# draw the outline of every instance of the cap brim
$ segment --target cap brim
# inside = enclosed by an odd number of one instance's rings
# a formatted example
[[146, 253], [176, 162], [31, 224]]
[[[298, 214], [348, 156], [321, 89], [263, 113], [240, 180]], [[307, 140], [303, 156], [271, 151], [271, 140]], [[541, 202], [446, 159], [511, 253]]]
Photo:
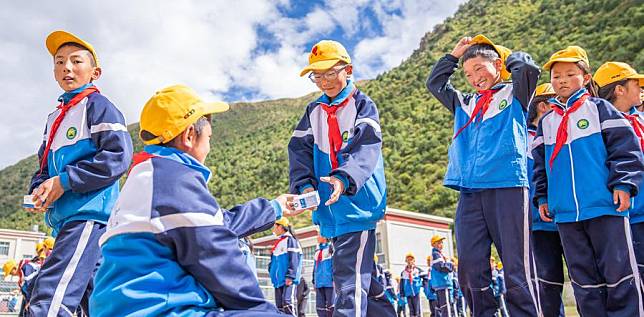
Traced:
[[549, 71], [551, 67], [554, 63], [561, 62], [565, 62], [574, 63], [580, 61], [581, 61], [584, 59], [569, 57], [562, 57], [564, 58], [559, 58], [552, 60], [548, 61], [547, 63], [543, 65], [543, 69], [547, 71]]
[[313, 63], [303, 68], [300, 74], [301, 77], [312, 71], [316, 71], [325, 70], [329, 69], [335, 65], [341, 60], [339, 59], [331, 59], [333, 60], [328, 60], [320, 61]]
[[206, 115], [211, 114], [224, 112], [229, 111], [230, 107], [227, 103], [223, 102], [203, 102], [205, 103], [201, 103], [201, 108], [202, 106], [203, 111], [202, 115]]
[[644, 74], [635, 74], [630, 76], [629, 76], [625, 79], [635, 79], [639, 81], [639, 83], [640, 87], [644, 87]]
[[46, 39], [46, 46], [51, 55], [54, 57], [60, 46], [66, 43], [75, 43], [85, 47], [90, 51], [96, 61], [98, 66], [98, 58], [96, 53], [92, 45], [72, 34], [68, 32], [64, 31], [53, 31]]

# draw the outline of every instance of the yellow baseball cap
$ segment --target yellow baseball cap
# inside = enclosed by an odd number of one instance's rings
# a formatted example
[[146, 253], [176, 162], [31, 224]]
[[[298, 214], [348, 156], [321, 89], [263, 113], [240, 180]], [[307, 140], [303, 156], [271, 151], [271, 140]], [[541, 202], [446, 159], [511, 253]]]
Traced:
[[406, 258], [411, 257], [415, 259], [415, 256], [413, 252], [407, 252], [405, 255], [405, 259], [408, 259]]
[[52, 248], [53, 250], [55, 239], [52, 237], [46, 237], [43, 242], [44, 246], [51, 250]]
[[288, 227], [290, 223], [288, 219], [286, 217], [282, 217], [274, 222], [277, 224], [281, 225], [285, 227]]
[[470, 44], [487, 44], [492, 46], [499, 55], [502, 62], [501, 77], [504, 81], [511, 77], [511, 73], [507, 71], [505, 63], [507, 58], [512, 52], [511, 50], [503, 46], [494, 44], [492, 41], [485, 36], [480, 34], [472, 38]]
[[376, 255], [374, 255], [374, 262], [376, 262], [377, 264], [378, 260], [378, 256]]
[[147, 131], [157, 137], [150, 140], [142, 140], [146, 145], [163, 143], [171, 140], [180, 134], [188, 127], [195, 122], [202, 116], [210, 114], [224, 112], [229, 109], [229, 105], [223, 102], [206, 102], [202, 101], [193, 89], [184, 85], [173, 85], [162, 89], [156, 92], [146, 103], [141, 113], [140, 122], [140, 131]]
[[9, 259], [3, 266], [3, 270], [4, 276], [5, 278], [9, 276], [10, 273], [17, 265], [16, 261], [12, 259]]
[[644, 87], [644, 75], [638, 73], [629, 65], [625, 63], [619, 62], [606, 62], [598, 68], [594, 74], [593, 79], [599, 87], [603, 87], [609, 84], [623, 80], [628, 79], [635, 79], [639, 81], [640, 87]]
[[556, 94], [551, 84], [549, 83], [545, 83], [536, 87], [535, 92], [535, 97], [540, 96], [545, 96], [556, 95]]
[[562, 50], [555, 52], [550, 58], [547, 63], [543, 64], [543, 69], [549, 71], [553, 64], [557, 62], [569, 62], [574, 63], [580, 61], [585, 61], [586, 65], [590, 66], [589, 60], [586, 51], [582, 48], [578, 46], [569, 46]]
[[36, 252], [39, 253], [40, 253], [43, 248], [45, 247], [44, 242], [38, 242], [36, 245]]
[[499, 269], [499, 270], [503, 268], [503, 265], [501, 261], [497, 262], [497, 266], [496, 264], [497, 269]]
[[300, 76], [303, 76], [312, 71], [326, 70], [332, 67], [340, 61], [350, 64], [351, 60], [348, 53], [342, 44], [338, 42], [330, 40], [322, 40], [313, 46], [309, 55], [309, 65], [302, 69]]
[[59, 30], [60, 31], [55, 31], [49, 34], [46, 39], [46, 46], [50, 54], [54, 56], [59, 48], [66, 43], [75, 43], [87, 48], [93, 56], [97, 67], [100, 67], [99, 60], [96, 52], [93, 46], [89, 43], [83, 40], [71, 33], [65, 31]]
[[431, 243], [432, 245], [438, 242], [445, 240], [447, 238], [437, 235], [433, 235], [431, 239]]

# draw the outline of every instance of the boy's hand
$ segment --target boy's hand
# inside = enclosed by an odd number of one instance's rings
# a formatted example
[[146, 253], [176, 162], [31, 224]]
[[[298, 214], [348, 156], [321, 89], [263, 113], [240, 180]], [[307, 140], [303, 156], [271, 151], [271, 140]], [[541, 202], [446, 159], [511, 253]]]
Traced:
[[44, 181], [40, 186], [36, 188], [32, 194], [34, 195], [34, 205], [36, 210], [42, 212], [46, 211], [49, 206], [63, 195], [65, 191], [64, 190], [61, 184], [59, 176], [55, 176]]
[[620, 190], [615, 189], [613, 193], [614, 204], [620, 206], [615, 211], [622, 212], [630, 208], [630, 193]]
[[290, 278], [286, 278], [285, 280], [285, 284], [286, 286], [290, 286], [292, 284], [292, 280]]
[[274, 199], [279, 203], [282, 208], [282, 215], [288, 217], [295, 216], [303, 212], [304, 210], [299, 211], [295, 211], [293, 200], [296, 195], [288, 194], [283, 194], [279, 196]]
[[472, 44], [470, 44], [472, 39], [472, 37], [464, 37], [459, 40], [459, 41], [454, 48], [450, 54], [455, 57], [459, 59], [463, 56], [465, 52]]
[[548, 205], [546, 202], [545, 204], [539, 205], [539, 212], [541, 220], [545, 222], [552, 222], [552, 218], [550, 215]]
[[340, 197], [340, 196], [344, 191], [344, 184], [341, 180], [336, 177], [332, 176], [328, 177], [322, 177], [319, 179], [323, 182], [329, 183], [332, 186], [333, 190], [332, 194], [331, 194], [329, 199], [325, 202], [325, 206], [329, 206], [334, 203], [337, 202]]

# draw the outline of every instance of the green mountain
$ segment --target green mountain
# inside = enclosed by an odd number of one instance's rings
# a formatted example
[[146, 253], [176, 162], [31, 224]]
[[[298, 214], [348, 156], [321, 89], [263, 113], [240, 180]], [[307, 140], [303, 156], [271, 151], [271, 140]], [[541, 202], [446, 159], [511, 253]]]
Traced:
[[[538, 63], [544, 63], [553, 52], [569, 45], [579, 45], [587, 49], [593, 69], [608, 60], [624, 61], [641, 70], [644, 65], [644, 42], [640, 40], [644, 35], [644, 2], [637, 0], [591, 0], [587, 1], [523, 0], [481, 0], [464, 3], [454, 16], [447, 19], [422, 38], [419, 48], [399, 66], [359, 85], [378, 104], [384, 136], [384, 149], [390, 206], [399, 208], [445, 216], [453, 216], [458, 193], [441, 186], [446, 166], [447, 150], [452, 132], [452, 116], [425, 90], [425, 81], [434, 62], [452, 49], [460, 37], [482, 33], [498, 43], [513, 49], [529, 52]], [[313, 94], [301, 98], [234, 104], [230, 112], [215, 116], [211, 153], [206, 164], [214, 170], [214, 177], [208, 186], [224, 207], [259, 196], [272, 197], [286, 190], [288, 181], [287, 142], [307, 103], [314, 99]], [[33, 224], [42, 224], [41, 215], [30, 215], [20, 209], [19, 203], [36, 166], [35, 157], [30, 157], [0, 171], [0, 227], [27, 229]], [[453, 83], [461, 89], [470, 90], [459, 72]], [[137, 149], [141, 149], [136, 127], [130, 127]], [[302, 216], [295, 220], [297, 226], [309, 225], [308, 216]], [[547, 81], [549, 75], [545, 73], [540, 81]]]

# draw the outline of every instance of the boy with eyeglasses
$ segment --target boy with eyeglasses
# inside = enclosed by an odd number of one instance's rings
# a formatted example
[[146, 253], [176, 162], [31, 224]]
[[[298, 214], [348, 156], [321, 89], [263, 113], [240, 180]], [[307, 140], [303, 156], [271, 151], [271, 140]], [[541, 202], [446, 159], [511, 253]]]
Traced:
[[307, 106], [304, 115], [294, 131], [288, 146], [290, 169], [290, 192], [299, 194], [317, 190], [323, 203], [313, 213], [313, 222], [320, 227], [320, 235], [332, 239], [335, 252], [333, 258], [333, 277], [336, 293], [334, 316], [395, 316], [393, 306], [385, 299], [383, 286], [371, 278], [375, 248], [375, 228], [378, 221], [383, 218], [386, 204], [386, 187], [381, 149], [382, 137], [377, 108], [373, 101], [356, 87], [350, 78], [353, 69], [346, 49], [338, 42], [325, 40], [314, 45], [309, 55], [309, 65], [302, 70], [301, 77], [309, 73], [309, 77], [324, 94]]

